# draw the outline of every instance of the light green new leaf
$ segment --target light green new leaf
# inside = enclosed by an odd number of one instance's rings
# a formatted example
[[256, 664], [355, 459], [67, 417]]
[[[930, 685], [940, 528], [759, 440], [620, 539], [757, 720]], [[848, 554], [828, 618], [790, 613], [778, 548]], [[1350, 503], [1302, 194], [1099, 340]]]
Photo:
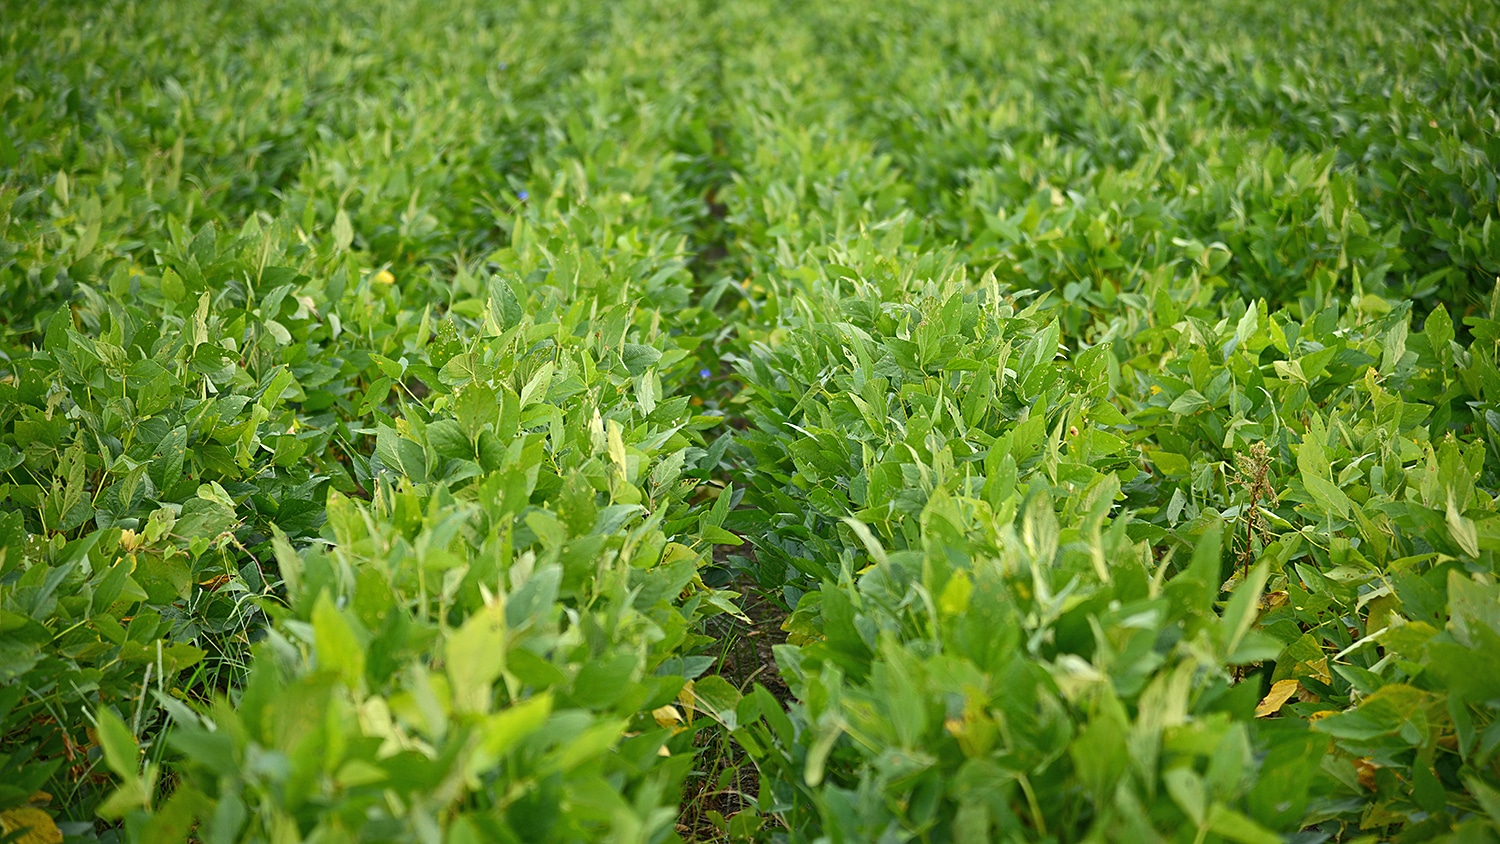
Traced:
[[505, 670], [507, 633], [504, 606], [497, 601], [489, 603], [473, 614], [447, 642], [444, 653], [449, 681], [453, 696], [453, 705], [456, 712], [483, 714], [489, 712], [492, 700], [492, 686]]
[[335, 671], [351, 689], [357, 692], [363, 689], [366, 658], [364, 645], [346, 617], [335, 605], [327, 590], [319, 594], [312, 613], [312, 622], [315, 641], [315, 651], [320, 669]]

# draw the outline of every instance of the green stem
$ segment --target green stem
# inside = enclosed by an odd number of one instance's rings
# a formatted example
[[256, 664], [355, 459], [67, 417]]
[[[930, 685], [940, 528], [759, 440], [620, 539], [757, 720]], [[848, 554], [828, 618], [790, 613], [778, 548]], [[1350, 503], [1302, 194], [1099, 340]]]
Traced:
[[1026, 797], [1031, 817], [1041, 837], [1047, 836], [1046, 824], [1038, 801], [1027, 777], [1023, 774], [1018, 774], [1017, 779]]

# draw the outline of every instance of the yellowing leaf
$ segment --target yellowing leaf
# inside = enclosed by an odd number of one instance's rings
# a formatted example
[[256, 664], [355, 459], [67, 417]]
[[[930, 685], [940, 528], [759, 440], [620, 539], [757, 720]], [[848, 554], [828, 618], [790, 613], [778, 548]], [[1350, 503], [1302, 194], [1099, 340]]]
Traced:
[[1294, 679], [1284, 679], [1273, 684], [1271, 690], [1259, 704], [1255, 711], [1255, 717], [1260, 718], [1268, 717], [1278, 712], [1285, 703], [1296, 694], [1300, 686], [1299, 682]]
[[965, 612], [968, 608], [973, 589], [972, 583], [966, 573], [960, 570], [951, 577], [941, 593], [939, 600], [939, 607], [944, 615], [956, 616]]
[[19, 837], [8, 839], [14, 844], [62, 844], [63, 835], [51, 817], [44, 810], [33, 807], [19, 807], [0, 813], [0, 826], [7, 836], [20, 832]]
[[652, 715], [660, 727], [669, 727], [679, 724], [683, 721], [683, 717], [676, 707], [669, 704], [653, 710]]
[[1327, 664], [1327, 658], [1325, 657], [1320, 659], [1304, 663], [1310, 671], [1311, 676], [1325, 683], [1329, 683], [1332, 679]]
[[490, 711], [493, 682], [504, 672], [506, 663], [506, 624], [504, 608], [499, 602], [492, 602], [470, 617], [460, 629], [447, 642], [445, 652], [448, 674], [454, 695], [454, 708], [460, 712], [486, 713]]
[[336, 247], [341, 251], [348, 250], [352, 244], [354, 236], [352, 223], [346, 211], [340, 207], [336, 214], [332, 232]]
[[612, 462], [620, 472], [622, 476], [628, 477], [628, 468], [627, 455], [623, 438], [623, 429], [617, 421], [611, 418], [607, 422], [607, 447], [609, 456]]

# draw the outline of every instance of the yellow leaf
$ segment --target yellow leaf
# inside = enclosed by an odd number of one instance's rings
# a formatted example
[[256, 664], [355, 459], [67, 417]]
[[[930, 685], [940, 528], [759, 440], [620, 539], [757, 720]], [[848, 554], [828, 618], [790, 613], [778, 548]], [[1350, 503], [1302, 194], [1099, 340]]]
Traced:
[[1286, 679], [1274, 683], [1270, 691], [1255, 709], [1255, 716], [1259, 718], [1267, 717], [1278, 712], [1283, 705], [1299, 690], [1299, 682], [1294, 679]]
[[608, 453], [611, 461], [619, 471], [622, 476], [628, 477], [628, 467], [627, 454], [623, 438], [623, 430], [621, 426], [614, 418], [607, 420], [607, 428], [606, 432]]
[[1327, 658], [1325, 657], [1312, 662], [1303, 663], [1310, 671], [1312, 677], [1326, 683], [1331, 683], [1332, 679], [1328, 667]]
[[655, 709], [652, 713], [653, 717], [660, 727], [669, 727], [682, 722], [683, 718], [677, 708], [669, 704]]
[[61, 844], [64, 837], [50, 815], [41, 809], [32, 807], [22, 807], [8, 810], [0, 814], [0, 827], [8, 835], [26, 830], [11, 841], [15, 844]]

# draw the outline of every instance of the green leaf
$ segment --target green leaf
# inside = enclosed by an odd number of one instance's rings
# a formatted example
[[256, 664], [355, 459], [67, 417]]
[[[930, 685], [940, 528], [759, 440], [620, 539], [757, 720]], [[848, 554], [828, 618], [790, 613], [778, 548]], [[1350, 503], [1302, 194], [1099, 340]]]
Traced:
[[[284, 394], [293, 384], [294, 378], [290, 370], [285, 367], [279, 367], [262, 394], [259, 402], [261, 406], [269, 410], [275, 409], [281, 402]], [[291, 342], [288, 334], [286, 342]]]
[[101, 707], [96, 710], [96, 730], [107, 767], [118, 776], [127, 781], [137, 779], [140, 774], [140, 750], [134, 735], [121, 719], [107, 708]]
[[1316, 477], [1326, 480], [1331, 480], [1331, 468], [1322, 445], [1310, 432], [1298, 446], [1297, 457], [1298, 468], [1302, 475], [1305, 484], [1307, 477]]
[[1427, 317], [1423, 329], [1440, 366], [1445, 369], [1452, 365], [1452, 351], [1450, 345], [1455, 336], [1453, 324], [1445, 305], [1440, 303]]
[[1169, 411], [1174, 414], [1180, 416], [1190, 415], [1210, 406], [1209, 402], [1202, 394], [1195, 390], [1189, 389], [1173, 401], [1169, 407]]
[[1318, 720], [1314, 725], [1314, 729], [1341, 739], [1361, 744], [1389, 736], [1408, 735], [1413, 745], [1421, 738], [1409, 729], [1417, 722], [1425, 723], [1425, 718], [1419, 714], [1427, 707], [1428, 695], [1409, 685], [1393, 683], [1385, 686], [1362, 701], [1358, 708]]
[[1500, 790], [1483, 779], [1478, 774], [1465, 770], [1462, 774], [1463, 781], [1469, 792], [1479, 804], [1492, 823], [1500, 827]]
[[1130, 764], [1130, 751], [1125, 739], [1129, 732], [1128, 722], [1117, 701], [1112, 701], [1093, 716], [1069, 746], [1069, 753], [1082, 784], [1094, 795], [1094, 799], [1103, 801], [1110, 798], [1116, 785], [1125, 774]]
[[1205, 613], [1211, 609], [1213, 601], [1219, 592], [1222, 557], [1223, 525], [1219, 520], [1213, 520], [1193, 544], [1193, 554], [1190, 566], [1169, 581], [1165, 590], [1173, 608], [1175, 617]]
[[1412, 777], [1413, 795], [1417, 803], [1426, 812], [1433, 814], [1443, 811], [1447, 803], [1447, 793], [1441, 782], [1424, 761], [1417, 760], [1413, 766]]
[[599, 710], [613, 707], [630, 689], [633, 676], [639, 668], [639, 661], [633, 654], [621, 653], [607, 657], [591, 660], [581, 667], [573, 682], [572, 697], [576, 702], [591, 709]]
[[1318, 475], [1303, 475], [1301, 478], [1309, 493], [1322, 511], [1344, 517], [1348, 517], [1354, 505], [1347, 495], [1338, 486]]
[[1207, 784], [1198, 773], [1189, 768], [1174, 768], [1163, 773], [1162, 777], [1166, 784], [1168, 792], [1172, 799], [1196, 826], [1203, 827], [1208, 826], [1209, 796]]
[[716, 675], [709, 675], [694, 681], [690, 687], [694, 702], [702, 710], [729, 729], [733, 729], [738, 726], [736, 712], [736, 708], [741, 698], [740, 693], [724, 679]]
[[365, 391], [360, 401], [357, 414], [363, 416], [384, 403], [393, 385], [392, 378], [382, 376], [371, 383]]
[[888, 560], [885, 549], [870, 530], [868, 526], [852, 517], [845, 517], [841, 521], [849, 527], [855, 534], [872, 560], [878, 564], [886, 564]]
[[1259, 615], [1260, 597], [1269, 575], [1269, 563], [1263, 560], [1251, 568], [1243, 581], [1235, 590], [1223, 614], [1224, 646], [1222, 652], [1226, 657], [1234, 654]]
[[745, 541], [743, 537], [721, 528], [711, 526], [703, 529], [703, 539], [713, 545], [730, 546], [739, 546]]
[[157, 446], [151, 466], [150, 472], [159, 490], [168, 490], [175, 486], [181, 478], [187, 450], [187, 430], [185, 426], [178, 426], [170, 431]]
[[1384, 338], [1382, 348], [1382, 356], [1379, 372], [1382, 376], [1389, 375], [1394, 372], [1395, 368], [1405, 353], [1409, 329], [1408, 325], [1409, 315], [1396, 322]]
[[500, 414], [500, 405], [494, 391], [486, 385], [479, 383], [472, 383], [461, 389], [454, 402], [454, 412], [456, 420], [468, 439], [477, 440], [481, 431], [497, 422]]
[[1243, 346], [1246, 340], [1250, 338], [1256, 331], [1258, 326], [1258, 307], [1256, 302], [1252, 301], [1248, 305], [1244, 313], [1237, 324], [1234, 337], [1237, 346]]
[[662, 359], [662, 353], [654, 347], [635, 343], [625, 343], [622, 348], [622, 360], [628, 372], [633, 376], [638, 376], [657, 364]]
[[486, 717], [479, 727], [480, 742], [478, 751], [470, 761], [469, 768], [471, 775], [477, 775], [489, 769], [522, 740], [542, 728], [552, 711], [552, 698], [550, 694], [543, 694], [523, 701]]
[[336, 672], [350, 689], [363, 690], [366, 658], [364, 645], [347, 618], [334, 604], [327, 590], [320, 593], [314, 606], [311, 618], [314, 636], [315, 651], [321, 670]]
[[507, 629], [504, 608], [498, 602], [488, 603], [472, 615], [448, 641], [444, 650], [446, 669], [453, 695], [453, 704], [455, 712], [482, 714], [489, 713], [492, 700], [492, 686], [505, 670]]
[[443, 419], [429, 424], [426, 428], [428, 443], [440, 457], [471, 459], [475, 457], [474, 446], [458, 421]]
[[401, 436], [393, 429], [386, 426], [380, 426], [377, 432], [376, 455], [384, 466], [420, 484], [426, 480], [425, 455], [421, 446]]
[[17, 148], [7, 132], [0, 131], [0, 167], [9, 168], [14, 168], [20, 159], [20, 156]]
[[302, 598], [302, 583], [303, 567], [301, 557], [293, 548], [288, 537], [280, 527], [272, 525], [272, 548], [279, 572], [286, 586], [288, 598], [295, 604]]
[[1207, 824], [1209, 831], [1242, 844], [1283, 844], [1281, 836], [1261, 826], [1242, 814], [1220, 803], [1215, 803], [1210, 810]]
[[1260, 774], [1247, 798], [1247, 803], [1253, 815], [1262, 822], [1278, 827], [1294, 826], [1300, 821], [1312, 795], [1311, 785], [1320, 774], [1320, 762], [1329, 748], [1329, 741], [1317, 734], [1306, 730], [1276, 737], [1261, 765]]
[[162, 554], [144, 555], [138, 562], [132, 576], [145, 592], [149, 601], [160, 605], [169, 605], [190, 596], [192, 587], [191, 566], [187, 556], [179, 551]]
[[523, 388], [520, 394], [520, 407], [524, 409], [531, 405], [534, 401], [545, 400], [555, 372], [555, 365], [549, 361], [540, 366]]
[[1446, 522], [1450, 536], [1461, 551], [1472, 558], [1477, 558], [1480, 553], [1478, 532], [1474, 522], [1462, 514], [1455, 505], [1455, 501], [1450, 494], [1446, 509]]
[[1189, 473], [1191, 466], [1189, 459], [1181, 455], [1168, 451], [1157, 450], [1149, 452], [1153, 464], [1165, 474], [1169, 476], [1182, 477]]

